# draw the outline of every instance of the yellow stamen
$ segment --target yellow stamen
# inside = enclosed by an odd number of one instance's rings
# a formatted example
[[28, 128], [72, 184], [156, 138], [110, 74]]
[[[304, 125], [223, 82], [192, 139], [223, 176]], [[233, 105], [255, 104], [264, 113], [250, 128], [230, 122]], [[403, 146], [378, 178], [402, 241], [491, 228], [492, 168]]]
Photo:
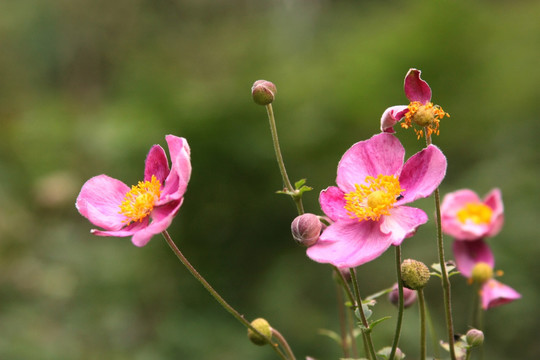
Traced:
[[371, 220], [375, 221], [379, 220], [382, 215], [389, 215], [389, 211], [403, 191], [396, 176], [378, 175], [378, 177], [367, 176], [365, 180], [366, 185], [355, 184], [355, 190], [345, 194], [346, 205], [344, 207], [347, 211], [352, 219], [356, 217], [359, 221], [366, 220]]
[[482, 284], [484, 283], [493, 277], [493, 271], [492, 267], [488, 264], [484, 262], [478, 262], [474, 267], [472, 271], [471, 279], [475, 282]]
[[150, 214], [154, 207], [154, 205], [159, 198], [161, 193], [161, 184], [157, 178], [153, 174], [150, 181], [140, 181], [136, 186], [132, 186], [131, 190], [126, 194], [124, 200], [120, 206], [119, 214], [123, 214], [126, 218], [124, 222], [129, 223], [138, 221], [140, 222]]
[[462, 209], [457, 212], [457, 217], [461, 223], [466, 223], [470, 221], [476, 224], [487, 224], [491, 221], [492, 215], [492, 209], [486, 205], [481, 203], [467, 203]]
[[450, 117], [450, 115], [444, 111], [441, 107], [430, 102], [423, 104], [415, 100], [408, 105], [408, 111], [400, 125], [406, 129], [413, 127], [413, 123], [422, 128], [420, 129], [413, 128], [419, 140], [424, 134], [423, 128], [425, 128], [425, 132], [426, 136], [430, 136], [433, 134], [439, 135], [439, 123], [445, 116]]

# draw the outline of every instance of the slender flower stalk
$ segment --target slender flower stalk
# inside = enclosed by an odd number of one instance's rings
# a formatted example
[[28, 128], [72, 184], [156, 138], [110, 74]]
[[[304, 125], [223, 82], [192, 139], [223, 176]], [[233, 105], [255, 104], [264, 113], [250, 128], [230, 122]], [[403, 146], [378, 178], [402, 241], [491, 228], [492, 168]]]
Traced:
[[356, 299], [356, 303], [362, 324], [362, 331], [364, 338], [365, 343], [368, 350], [366, 356], [370, 359], [376, 360], [377, 358], [373, 342], [371, 336], [371, 330], [363, 309], [362, 303], [362, 299], [360, 295], [356, 274], [355, 268], [350, 268], [351, 279], [353, 286], [354, 292]]
[[292, 351], [292, 350], [286, 340], [281, 333], [277, 330], [273, 328], [271, 330], [273, 335], [281, 345], [285, 351], [287, 356], [287, 359], [292, 360], [296, 360], [296, 359]]
[[401, 276], [401, 246], [395, 246], [395, 258], [397, 275], [398, 293], [399, 294], [398, 301], [398, 315], [396, 323], [396, 328], [393, 342], [391, 352], [388, 358], [393, 360], [395, 355], [399, 341], [401, 330], [404, 308], [403, 282]]
[[[249, 329], [263, 337], [265, 336], [254, 327], [247, 320], [222, 298], [219, 294], [191, 264], [179, 249], [174, 242], [166, 230], [162, 232], [162, 234], [171, 249], [182, 263], [189, 271], [203, 286], [214, 298], [222, 307], [232, 315], [241, 323]], [[278, 355], [284, 360], [295, 359], [286, 357], [280, 349], [278, 344], [274, 343], [268, 339], [271, 346]]]
[[421, 353], [420, 360], [426, 360], [426, 314], [425, 301], [423, 289], [417, 290], [419, 303], [420, 319], [420, 347]]
[[[441, 222], [441, 206], [439, 189], [438, 187], [433, 191], [435, 202], [436, 216], [437, 238], [438, 253], [441, 270], [441, 281], [443, 292], [446, 321], [449, 349], [450, 355], [452, 360], [456, 360], [456, 356], [454, 346], [454, 334], [452, 313], [451, 300], [451, 287], [447, 271], [444, 250], [444, 245]], [[432, 144], [431, 136], [426, 133], [426, 145], [428, 146]]]
[[348, 326], [346, 316], [342, 287], [336, 282], [336, 295], [337, 299], [339, 322], [340, 326], [341, 348], [342, 346], [343, 354], [344, 358], [349, 358], [349, 341]]
[[297, 196], [293, 196], [298, 192], [293, 187], [289, 179], [285, 166], [281, 152], [278, 137], [276, 124], [272, 106], [271, 103], [265, 106], [267, 111], [273, 142], [276, 157], [285, 188], [289, 194], [291, 194], [294, 201], [296, 205], [299, 216], [304, 213], [304, 209], [301, 197]]

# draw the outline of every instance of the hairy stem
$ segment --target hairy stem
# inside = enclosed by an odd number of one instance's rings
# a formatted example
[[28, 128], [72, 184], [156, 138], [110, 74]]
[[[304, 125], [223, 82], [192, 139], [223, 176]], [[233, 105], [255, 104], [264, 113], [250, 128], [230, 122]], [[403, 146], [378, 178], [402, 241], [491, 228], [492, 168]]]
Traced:
[[363, 309], [362, 299], [361, 298], [358, 285], [355, 268], [350, 268], [351, 279], [353, 286], [356, 299], [356, 307], [358, 310], [362, 324], [362, 331], [364, 335], [364, 338], [368, 351], [367, 355], [369, 359], [377, 360], [375, 349], [371, 336], [371, 330]]
[[394, 359], [397, 348], [399, 341], [401, 330], [404, 309], [403, 290], [403, 282], [401, 278], [401, 246], [395, 246], [395, 262], [397, 274], [398, 294], [399, 294], [398, 303], [398, 315], [396, 323], [396, 328], [393, 342], [391, 352], [388, 359]]

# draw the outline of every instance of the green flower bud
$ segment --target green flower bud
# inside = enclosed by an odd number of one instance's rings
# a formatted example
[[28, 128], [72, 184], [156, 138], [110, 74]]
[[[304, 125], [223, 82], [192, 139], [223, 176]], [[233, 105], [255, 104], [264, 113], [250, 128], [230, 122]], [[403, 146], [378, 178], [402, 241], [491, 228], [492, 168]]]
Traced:
[[308, 247], [315, 244], [319, 238], [320, 233], [322, 228], [322, 224], [317, 215], [306, 213], [296, 217], [293, 221], [291, 225], [291, 229], [292, 235], [295, 241], [299, 244]]
[[466, 340], [468, 345], [472, 347], [474, 347], [482, 345], [484, 341], [484, 335], [482, 331], [477, 329], [470, 329], [466, 334]]
[[263, 105], [267, 105], [273, 102], [275, 98], [277, 91], [276, 86], [271, 82], [264, 80], [257, 80], [253, 85], [251, 89], [253, 99], [256, 104]]
[[251, 329], [248, 329], [248, 337], [251, 341], [253, 343], [260, 346], [267, 344], [272, 335], [272, 330], [269, 324], [265, 319], [261, 318], [257, 318], [251, 322], [251, 325], [260, 332], [263, 336], [260, 335]]
[[405, 259], [401, 265], [401, 277], [403, 281], [405, 287], [414, 290], [418, 290], [423, 288], [427, 283], [430, 277], [429, 269], [426, 265], [421, 262], [411, 259]]

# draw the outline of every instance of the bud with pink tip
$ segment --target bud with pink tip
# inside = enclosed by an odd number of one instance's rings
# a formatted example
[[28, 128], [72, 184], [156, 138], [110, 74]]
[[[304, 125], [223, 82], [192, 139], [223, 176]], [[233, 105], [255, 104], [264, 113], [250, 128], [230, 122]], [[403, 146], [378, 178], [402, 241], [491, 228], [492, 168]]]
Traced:
[[296, 217], [293, 221], [291, 225], [291, 230], [294, 240], [299, 244], [308, 247], [315, 244], [318, 241], [320, 233], [322, 229], [322, 224], [319, 219], [319, 217], [313, 214], [307, 213]]
[[266, 105], [270, 104], [274, 101], [277, 90], [275, 85], [271, 82], [264, 80], [257, 80], [253, 85], [251, 90], [253, 99], [257, 104], [262, 105]]
[[[403, 289], [403, 298], [404, 308], [407, 308], [413, 305], [417, 298], [417, 292], [414, 290], [409, 289], [405, 287]], [[396, 282], [393, 287], [388, 296], [389, 300], [393, 305], [398, 306], [399, 302], [399, 294], [398, 285]]]

